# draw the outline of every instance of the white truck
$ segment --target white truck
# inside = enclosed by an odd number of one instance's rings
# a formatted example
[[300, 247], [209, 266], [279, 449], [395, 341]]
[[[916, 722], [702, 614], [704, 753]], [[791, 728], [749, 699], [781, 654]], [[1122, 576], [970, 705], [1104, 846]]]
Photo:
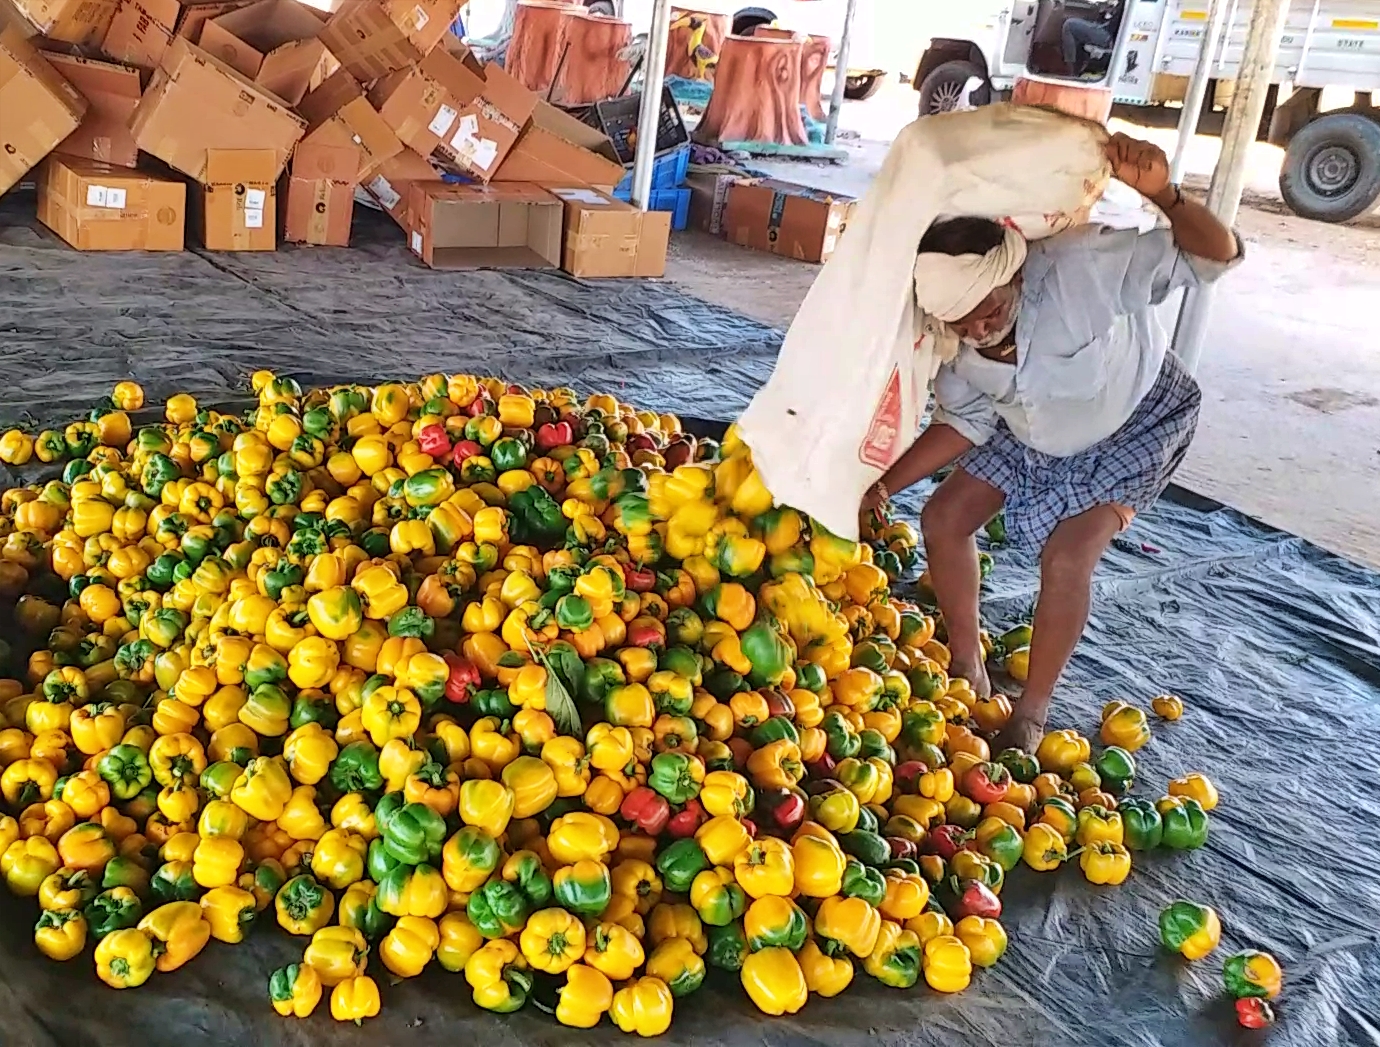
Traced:
[[[1111, 90], [1119, 114], [1134, 120], [1150, 116], [1143, 107], [1165, 107], [1181, 102], [1208, 26], [1209, 0], [968, 0], [926, 8], [930, 39], [913, 77], [922, 113], [952, 110], [963, 99], [979, 105], [1006, 95], [1021, 75]], [[1286, 204], [1300, 216], [1331, 222], [1345, 221], [1371, 211], [1380, 197], [1380, 113], [1371, 92], [1380, 89], [1380, 0], [1291, 0], [1260, 137], [1286, 149], [1279, 185]], [[1253, 0], [1230, 0], [1226, 21], [1211, 59], [1215, 84], [1205, 106], [1204, 122], [1211, 126], [1211, 108], [1228, 106], [1251, 15]], [[1348, 105], [1323, 112], [1320, 108], [1325, 87], [1352, 92]]]

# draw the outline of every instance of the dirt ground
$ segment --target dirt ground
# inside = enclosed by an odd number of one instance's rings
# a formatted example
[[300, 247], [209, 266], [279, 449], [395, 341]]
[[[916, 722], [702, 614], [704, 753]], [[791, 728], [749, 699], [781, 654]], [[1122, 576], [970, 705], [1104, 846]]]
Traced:
[[[1374, 319], [1380, 296], [1380, 216], [1373, 215], [1345, 227], [1298, 219], [1285, 209], [1276, 188], [1281, 151], [1261, 144], [1253, 153], [1238, 227], [1247, 244], [1246, 262], [1220, 284], [1198, 375], [1206, 393], [1203, 415], [1195, 445], [1177, 478], [1185, 486], [1357, 560], [1380, 565], [1380, 355]], [[736, 247], [701, 233], [675, 237], [668, 277], [692, 293], [785, 329], [813, 280], [818, 267]], [[758, 162], [774, 175], [842, 193], [862, 195], [876, 172], [892, 137], [914, 114], [914, 93], [895, 84], [869, 102], [849, 104], [842, 121], [850, 156], [848, 164]], [[1188, 186], [1205, 189], [1217, 156], [1216, 140], [1199, 136], [1188, 151]], [[1174, 132], [1115, 125], [1172, 149]]]

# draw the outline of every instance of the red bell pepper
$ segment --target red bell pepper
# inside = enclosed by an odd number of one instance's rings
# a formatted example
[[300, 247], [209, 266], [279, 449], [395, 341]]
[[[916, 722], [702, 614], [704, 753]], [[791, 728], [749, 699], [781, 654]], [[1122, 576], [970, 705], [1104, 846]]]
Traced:
[[683, 809], [671, 816], [666, 826], [666, 831], [674, 838], [693, 837], [695, 833], [708, 819], [707, 813], [697, 799], [692, 799], [684, 805]]
[[631, 591], [640, 593], [653, 591], [656, 584], [656, 572], [649, 568], [639, 568], [629, 564], [623, 564], [622, 568], [625, 579], [626, 588]]
[[919, 779], [929, 771], [927, 764], [918, 760], [910, 760], [897, 765], [893, 772], [894, 783], [896, 791], [903, 794], [914, 794], [918, 792]]
[[563, 420], [542, 425], [537, 429], [535, 441], [538, 449], [542, 451], [548, 451], [559, 447], [574, 444], [574, 432], [570, 421]]
[[1239, 1024], [1243, 1027], [1250, 1029], [1258, 1029], [1265, 1028], [1273, 1024], [1275, 1020], [1273, 1009], [1267, 999], [1255, 997], [1248, 997], [1235, 1000], [1235, 1008]]
[[479, 395], [472, 402], [462, 410], [471, 417], [478, 417], [482, 415], [494, 413], [494, 403], [485, 395]]
[[418, 444], [422, 452], [438, 459], [445, 455], [451, 448], [451, 441], [444, 427], [438, 424], [424, 426], [418, 435]]
[[793, 702], [787, 694], [778, 688], [765, 688], [760, 692], [767, 701], [770, 717], [783, 717], [789, 720], [794, 720], [796, 712]]
[[445, 696], [451, 702], [457, 704], [466, 704], [475, 690], [479, 689], [482, 679], [479, 670], [469, 659], [451, 653], [444, 657], [450, 669], [445, 688]]
[[950, 886], [957, 888], [952, 892], [948, 908], [950, 917], [956, 922], [967, 916], [976, 916], [997, 920], [1002, 914], [1002, 904], [999, 897], [988, 887], [979, 881], [971, 879], [963, 879]]
[[459, 463], [469, 458], [483, 454], [483, 447], [475, 441], [469, 440], [461, 440], [452, 446], [452, 458], [455, 463]]
[[694, 461], [695, 449], [693, 438], [678, 437], [669, 442], [662, 453], [667, 469], [672, 470], [681, 465]]
[[768, 828], [784, 833], [793, 833], [804, 820], [807, 809], [807, 802], [803, 793], [798, 789], [787, 789], [783, 788], [760, 791], [757, 796], [756, 809], [765, 816]]
[[891, 860], [914, 859], [918, 856], [918, 848], [913, 841], [900, 837], [884, 837], [890, 849]]
[[957, 825], [946, 823], [935, 827], [927, 835], [925, 841], [926, 853], [935, 854], [948, 862], [972, 837], [972, 833]]
[[831, 778], [837, 767], [837, 762], [827, 751], [817, 760], [806, 765], [812, 778]]
[[751, 839], [755, 839], [759, 832], [758, 826], [754, 820], [749, 818], [739, 818], [740, 822], [748, 834]]
[[630, 646], [648, 648], [660, 648], [665, 646], [666, 640], [664, 629], [655, 619], [645, 618], [636, 618], [627, 627], [626, 644]]
[[1009, 771], [1002, 765], [994, 762], [982, 762], [973, 766], [964, 774], [962, 782], [962, 793], [981, 805], [1004, 801], [1011, 780]]
[[626, 448], [631, 453], [639, 450], [658, 451], [660, 446], [657, 441], [651, 434], [644, 432], [630, 435], [626, 442]]
[[622, 818], [649, 836], [657, 836], [666, 828], [671, 815], [669, 803], [654, 790], [645, 786], [639, 786], [627, 794], [618, 811]]

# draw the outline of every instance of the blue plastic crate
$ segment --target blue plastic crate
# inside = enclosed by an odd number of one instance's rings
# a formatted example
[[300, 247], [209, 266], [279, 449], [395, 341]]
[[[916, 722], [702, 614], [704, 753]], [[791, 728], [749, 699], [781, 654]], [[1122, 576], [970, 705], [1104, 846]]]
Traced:
[[[650, 210], [670, 212], [672, 216], [672, 230], [683, 231], [688, 227], [688, 221], [691, 193], [689, 189], [677, 189], [661, 190], [653, 189], [650, 195]], [[631, 200], [631, 190], [620, 187], [613, 193], [616, 198], [626, 201]]]
[[[684, 184], [690, 161], [690, 147], [688, 143], [659, 155], [654, 160], [652, 188], [669, 190], [681, 188]], [[630, 193], [633, 177], [631, 166], [617, 187], [619, 193]]]

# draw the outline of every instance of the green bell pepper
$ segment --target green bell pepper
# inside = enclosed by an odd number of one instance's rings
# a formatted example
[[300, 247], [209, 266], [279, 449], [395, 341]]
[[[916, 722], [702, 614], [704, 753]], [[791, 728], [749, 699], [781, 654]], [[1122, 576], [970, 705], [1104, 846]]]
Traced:
[[1036, 757], [1017, 748], [1008, 748], [1001, 751], [996, 758], [996, 762], [1006, 768], [1014, 781], [1024, 784], [1030, 784], [1041, 772], [1040, 765]]
[[[686, 646], [672, 646], [661, 652], [658, 657], [658, 669], [673, 672], [697, 687], [702, 685], [704, 664], [699, 654]], [[680, 608], [686, 611], [693, 615], [695, 613], [687, 608]], [[667, 624], [669, 637], [670, 621], [668, 616]]]
[[294, 468], [288, 468], [270, 475], [266, 481], [264, 490], [270, 501], [277, 505], [294, 505], [301, 500], [304, 485], [302, 474]]
[[489, 456], [493, 462], [496, 469], [500, 472], [523, 469], [527, 462], [527, 449], [520, 441], [511, 437], [503, 437], [496, 441], [490, 449]]
[[692, 838], [688, 837], [676, 841], [663, 849], [657, 857], [656, 866], [666, 888], [675, 893], [687, 893], [698, 873], [708, 868], [710, 863], [699, 843]]
[[618, 662], [603, 658], [594, 658], [585, 663], [584, 681], [580, 696], [586, 702], [603, 706], [608, 692], [615, 688], [624, 686], [627, 681], [623, 668]]
[[827, 712], [819, 725], [826, 735], [826, 750], [831, 757], [837, 761], [857, 756], [861, 746], [860, 740], [842, 714], [836, 711]]
[[657, 753], [652, 759], [647, 780], [649, 786], [671, 803], [683, 804], [698, 796], [703, 778], [703, 765], [695, 756], [678, 752]]
[[705, 929], [708, 942], [708, 948], [704, 957], [705, 961], [713, 967], [730, 972], [740, 971], [749, 952], [748, 945], [741, 920], [736, 920], [724, 926], [712, 926]]
[[762, 616], [740, 635], [741, 652], [753, 666], [748, 678], [755, 686], [775, 686], [781, 682], [794, 660], [792, 649], [780, 633], [778, 623], [770, 617]]
[[1123, 824], [1125, 845], [1131, 850], [1136, 851], [1152, 850], [1160, 846], [1162, 842], [1164, 828], [1162, 816], [1151, 801], [1138, 797], [1128, 797], [1119, 803], [1118, 808]]
[[392, 857], [388, 851], [383, 838], [379, 837], [371, 841], [367, 850], [366, 861], [366, 870], [369, 878], [379, 884], [389, 873], [403, 864]]
[[184, 562], [185, 556], [177, 551], [170, 551], [157, 556], [145, 571], [145, 578], [156, 589], [164, 591], [170, 588], [174, 583], [174, 572], [178, 564]]
[[1101, 779], [1102, 787], [1115, 796], [1120, 796], [1129, 791], [1134, 783], [1136, 766], [1133, 756], [1125, 749], [1115, 746], [1109, 746], [1098, 755], [1094, 765]]
[[849, 859], [846, 865], [842, 880], [841, 895], [848, 897], [860, 897], [875, 907], [880, 905], [886, 896], [887, 886], [883, 873], [877, 869], [868, 867], [856, 859]]
[[389, 530], [380, 527], [367, 529], [360, 537], [359, 544], [371, 558], [378, 558], [387, 556], [391, 550]]
[[163, 864], [152, 876], [149, 883], [149, 891], [152, 898], [159, 905], [175, 901], [185, 901], [194, 900], [202, 893], [202, 889], [194, 879], [192, 862], [175, 861]]
[[717, 668], [707, 674], [704, 678], [704, 688], [720, 701], [728, 701], [735, 694], [749, 689], [747, 682], [741, 675], [734, 671], [726, 668]]
[[866, 865], [879, 867], [891, 858], [890, 847], [886, 840], [877, 833], [861, 829], [856, 829], [850, 832], [838, 834], [838, 842], [843, 850]]
[[516, 713], [517, 709], [508, 698], [506, 690], [498, 689], [486, 689], [475, 692], [472, 696], [469, 704], [480, 717], [493, 717], [503, 720], [509, 719]]
[[314, 696], [307, 692], [300, 692], [294, 701], [289, 721], [290, 727], [294, 730], [308, 723], [318, 723], [329, 732], [334, 732], [339, 718], [337, 709], [333, 701], [323, 695]]
[[383, 835], [387, 853], [402, 864], [417, 865], [439, 857], [446, 837], [445, 819], [437, 812], [421, 803], [407, 803], [385, 822], [384, 817], [376, 812], [376, 820]]
[[416, 472], [405, 479], [402, 486], [402, 495], [410, 505], [421, 506], [429, 506], [437, 504], [444, 499], [453, 488], [453, 482], [447, 470], [443, 467], [434, 467]]
[[753, 953], [763, 949], [777, 947], [786, 948], [794, 952], [799, 950], [803, 945], [807, 935], [808, 925], [804, 912], [794, 903], [789, 903], [786, 919], [779, 925], [765, 925], [758, 932], [747, 937], [748, 946]]
[[348, 744], [341, 749], [332, 764], [328, 776], [331, 784], [342, 793], [355, 792], [367, 793], [381, 789], [384, 783], [379, 767], [379, 752], [370, 742], [359, 740]]
[[218, 799], [227, 799], [236, 781], [243, 771], [243, 767], [229, 760], [223, 760], [207, 766], [200, 776], [199, 785], [210, 797]]
[[894, 750], [880, 731], [870, 728], [866, 728], [858, 732], [859, 750], [856, 758], [863, 760], [871, 758], [878, 758], [893, 766], [896, 762], [896, 754]]
[[553, 880], [553, 891], [556, 902], [571, 913], [587, 917], [599, 917], [610, 904], [612, 894], [610, 870], [606, 864], [594, 861], [583, 861], [558, 869]]
[[572, 593], [561, 596], [555, 604], [555, 616], [557, 624], [561, 629], [573, 632], [581, 632], [593, 626], [594, 618], [590, 605], [584, 597]]
[[528, 908], [524, 897], [516, 886], [500, 879], [490, 881], [470, 895], [467, 905], [467, 914], [471, 923], [486, 939], [504, 938], [522, 928], [528, 915]]
[[558, 545], [564, 540], [570, 523], [562, 514], [560, 504], [542, 487], [534, 485], [525, 490], [517, 492], [509, 497], [508, 509], [511, 515], [510, 530], [513, 543], [546, 546]]
[[1167, 797], [1157, 806], [1163, 822], [1163, 834], [1162, 845], [1167, 848], [1177, 850], [1197, 849], [1205, 844], [1209, 833], [1209, 823], [1208, 816], [1197, 800], [1189, 797]]
[[518, 851], [504, 864], [503, 871], [505, 879], [515, 884], [530, 909], [534, 911], [548, 906], [553, 896], [553, 884], [538, 855], [530, 851]]
[[431, 639], [435, 631], [435, 621], [417, 606], [408, 606], [398, 611], [389, 618], [387, 624], [389, 636], [397, 638], [415, 638], [426, 641]]
[[[283, 558], [274, 566], [264, 571], [264, 583], [266, 595], [271, 599], [276, 601], [280, 600], [283, 589], [288, 587], [302, 584], [305, 576], [302, 566]], [[322, 550], [317, 550], [314, 556]]]
[[749, 736], [750, 743], [754, 750], [763, 748], [772, 742], [779, 740], [786, 740], [795, 744], [799, 744], [799, 734], [793, 722], [785, 716], [772, 716], [754, 729]]
[[101, 892], [84, 907], [83, 914], [86, 918], [88, 932], [98, 941], [114, 931], [136, 926], [143, 915], [143, 907], [138, 897], [128, 887], [119, 887]]
[[145, 753], [134, 745], [123, 743], [115, 746], [100, 759], [97, 765], [97, 773], [109, 785], [112, 797], [118, 800], [130, 800], [149, 785], [153, 778], [152, 769]]
[[140, 487], [149, 498], [159, 499], [166, 484], [180, 477], [180, 469], [176, 462], [160, 451], [149, 458], [140, 475]]

